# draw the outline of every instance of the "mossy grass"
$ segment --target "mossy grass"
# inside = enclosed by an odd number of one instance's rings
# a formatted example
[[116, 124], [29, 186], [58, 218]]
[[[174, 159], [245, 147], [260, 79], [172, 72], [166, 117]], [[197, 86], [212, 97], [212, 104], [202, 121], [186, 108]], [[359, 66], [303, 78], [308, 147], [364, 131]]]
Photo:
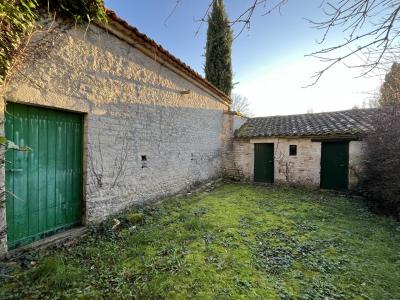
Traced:
[[134, 225], [142, 224], [144, 220], [144, 214], [140, 212], [128, 212], [125, 216], [126, 219], [129, 224]]
[[208, 194], [200, 193], [192, 196], [172, 198], [155, 205], [135, 210], [129, 213], [143, 215], [143, 219], [132, 229], [131, 223], [112, 231], [112, 220], [94, 228], [89, 235], [69, 247], [57, 247], [41, 252], [35, 266], [18, 266], [7, 270], [6, 279], [0, 281], [0, 299], [45, 298], [87, 299], [98, 298], [183, 299], [190, 298], [207, 299], [400, 299], [400, 224], [394, 220], [371, 213], [363, 202], [331, 193], [290, 188], [256, 186], [241, 184], [224, 184]]

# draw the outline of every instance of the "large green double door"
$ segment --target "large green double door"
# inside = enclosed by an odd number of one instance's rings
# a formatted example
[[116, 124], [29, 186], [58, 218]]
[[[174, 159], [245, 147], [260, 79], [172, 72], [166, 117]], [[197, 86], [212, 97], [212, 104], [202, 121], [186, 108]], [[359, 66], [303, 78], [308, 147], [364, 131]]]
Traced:
[[8, 229], [8, 245], [10, 249], [26, 244], [58, 231], [80, 223], [81, 219], [82, 195], [82, 115], [66, 112], [12, 103], [7, 103], [5, 130], [7, 139], [21, 147], [29, 147], [28, 151], [20, 151], [12, 149], [7, 150], [5, 167], [6, 177], [6, 214]]

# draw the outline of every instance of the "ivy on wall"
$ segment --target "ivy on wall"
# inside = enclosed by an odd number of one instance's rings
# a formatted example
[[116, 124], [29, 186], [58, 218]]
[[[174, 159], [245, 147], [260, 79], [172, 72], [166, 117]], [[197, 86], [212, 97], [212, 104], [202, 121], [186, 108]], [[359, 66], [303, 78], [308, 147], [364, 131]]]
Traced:
[[0, 46], [1, 44], [0, 53], [0, 81], [3, 81], [7, 71], [11, 66], [13, 59], [17, 52], [19, 47], [22, 43], [22, 41], [29, 32], [33, 30], [34, 24], [36, 17], [35, 11], [38, 5], [36, 0], [19, 0], [21, 1], [12, 0], [10, 1], [4, 1], [0, 3]]
[[8, 0], [0, 2], [0, 85], [4, 82], [5, 78], [21, 51], [23, 51], [23, 46], [29, 36], [38, 26], [36, 22], [41, 11], [53, 14], [79, 22], [92, 22], [90, 21], [106, 22], [107, 18], [105, 12], [103, 0]]

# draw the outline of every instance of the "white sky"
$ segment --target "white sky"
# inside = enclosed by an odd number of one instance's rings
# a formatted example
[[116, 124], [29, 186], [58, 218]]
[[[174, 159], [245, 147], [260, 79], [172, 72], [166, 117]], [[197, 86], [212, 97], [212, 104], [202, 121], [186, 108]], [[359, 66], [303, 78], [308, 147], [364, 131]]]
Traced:
[[279, 65], [278, 67], [266, 70], [259, 70], [257, 74], [252, 74], [251, 78], [242, 80], [237, 86], [233, 92], [246, 96], [249, 100], [252, 112], [256, 116], [283, 115], [305, 113], [309, 111], [316, 112], [330, 111], [350, 109], [356, 105], [361, 107], [364, 101], [368, 102], [379, 89], [382, 76], [372, 76], [357, 78], [360, 74], [360, 70], [350, 69], [343, 65], [338, 65], [327, 71], [315, 86], [303, 88], [312, 82], [311, 76], [317, 71], [322, 69], [324, 65], [314, 58], [307, 58], [297, 59], [297, 61]]

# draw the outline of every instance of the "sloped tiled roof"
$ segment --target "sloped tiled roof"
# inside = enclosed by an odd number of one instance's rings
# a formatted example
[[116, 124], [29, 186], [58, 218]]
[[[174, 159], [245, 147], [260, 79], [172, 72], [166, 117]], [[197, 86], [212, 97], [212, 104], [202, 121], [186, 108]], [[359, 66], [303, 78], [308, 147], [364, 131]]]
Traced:
[[263, 117], [251, 118], [236, 131], [236, 138], [243, 138], [266, 137], [283, 136], [328, 136], [353, 135], [357, 136], [366, 132], [372, 128], [373, 117], [376, 113], [377, 109], [355, 109], [351, 110], [306, 114], [279, 116]]
[[129, 24], [124, 20], [119, 17], [115, 12], [109, 9], [106, 9], [107, 16], [113, 21], [119, 24], [129, 32], [131, 36], [138, 40], [140, 40], [141, 44], [152, 50], [157, 52], [159, 56], [163, 58], [184, 73], [195, 80], [206, 88], [212, 91], [219, 96], [228, 103], [231, 103], [231, 99], [224, 92], [219, 89], [190, 67], [168, 51], [159, 44], [140, 31], [135, 27]]

